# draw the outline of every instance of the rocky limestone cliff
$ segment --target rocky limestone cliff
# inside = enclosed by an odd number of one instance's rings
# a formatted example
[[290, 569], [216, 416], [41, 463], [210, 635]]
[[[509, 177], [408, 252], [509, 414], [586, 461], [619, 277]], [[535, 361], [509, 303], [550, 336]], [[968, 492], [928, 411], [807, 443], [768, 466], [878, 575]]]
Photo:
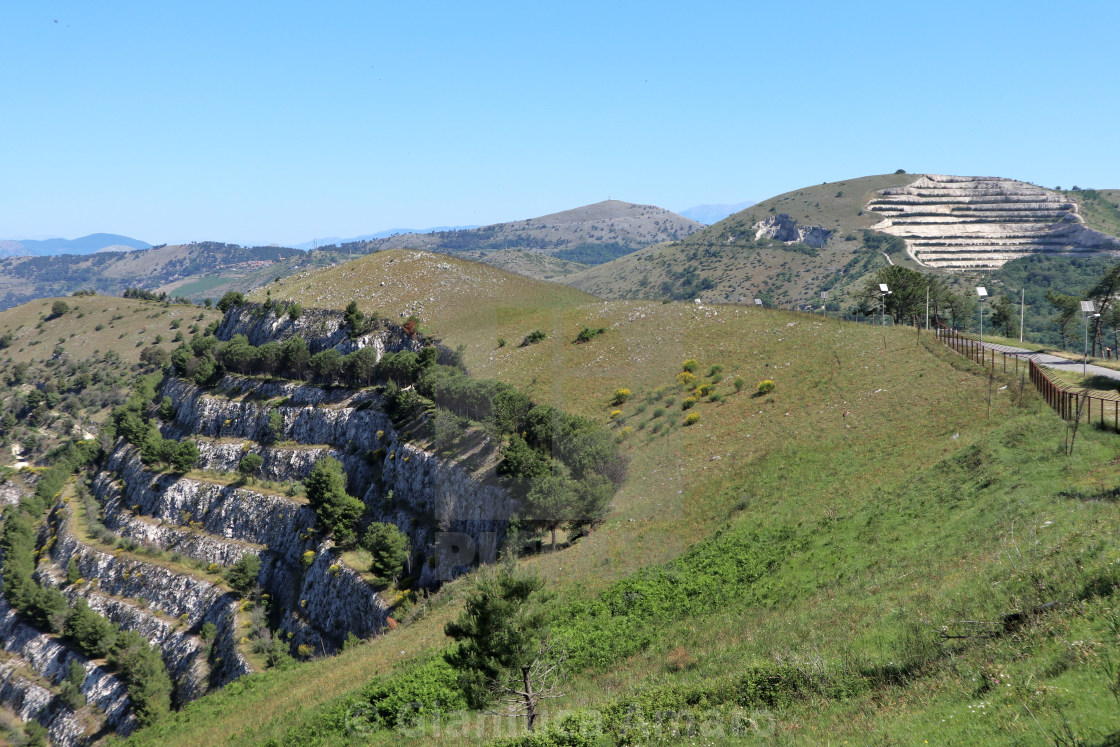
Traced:
[[1116, 238], [1088, 228], [1083, 223], [1076, 204], [1058, 193], [1026, 183], [1003, 178], [924, 175], [905, 187], [882, 189], [881, 196], [870, 201], [867, 209], [884, 217], [872, 229], [903, 238], [912, 257], [923, 265], [957, 271], [995, 269], [1013, 259], [1036, 253], [1076, 253], [1120, 250], [1120, 243]]
[[[342, 460], [350, 476], [351, 489], [373, 510], [374, 520], [394, 523], [410, 536], [414, 549], [424, 555], [420, 583], [429, 586], [463, 571], [467, 563], [454, 562], [455, 571], [447, 567], [450, 557], [438, 547], [440, 533], [467, 534], [478, 558], [492, 558], [504, 537], [509, 517], [516, 509], [514, 500], [499, 485], [480, 483], [462, 468], [410, 444], [401, 444], [389, 417], [375, 407], [376, 399], [351, 400], [357, 406], [298, 406], [307, 394], [296, 389], [286, 393], [292, 404], [271, 406], [255, 400], [281, 393], [262, 385], [261, 391], [251, 390], [252, 380], [231, 377], [225, 384], [240, 392], [252, 391], [255, 399], [238, 401], [209, 394], [191, 383], [177, 379], [169, 381], [164, 389], [176, 405], [175, 426], [182, 433], [196, 433], [213, 438], [261, 439], [270, 437], [269, 414], [274, 410], [281, 415], [282, 430], [275, 438], [333, 448], [279, 450], [272, 448], [253, 449], [261, 454], [271, 479], [302, 480], [320, 457], [329, 453]], [[243, 453], [239, 444], [211, 445], [204, 442], [199, 447], [209, 468], [233, 469]], [[376, 464], [369, 464], [368, 455], [380, 454]], [[383, 499], [391, 490], [394, 499], [387, 506]], [[253, 543], [262, 540], [240, 537]]]
[[[106, 463], [112, 471], [100, 473], [94, 484], [95, 493], [104, 503], [107, 515], [129, 513], [119, 507], [122, 502], [159, 523], [148, 524], [156, 545], [176, 546], [207, 562], [222, 565], [221, 559], [256, 551], [264, 560], [259, 583], [275, 599], [284, 601], [300, 621], [297, 629], [306, 637], [318, 634], [317, 647], [332, 652], [350, 632], [365, 638], [383, 629], [389, 611], [377, 592], [351, 570], [338, 565], [337, 553], [314, 534], [315, 514], [309, 507], [289, 499], [257, 492], [250, 488], [216, 484], [152, 473], [143, 466], [133, 448], [122, 442]], [[204, 537], [208, 542], [191, 547], [183, 535]], [[311, 567], [304, 570], [302, 559], [308, 550], [316, 555]], [[124, 482], [124, 493], [116, 483], [118, 476]], [[302, 458], [308, 452], [289, 452]], [[192, 528], [188, 531], [176, 528], [180, 525]], [[225, 538], [234, 542], [223, 543], [217, 538]]]
[[767, 238], [787, 243], [802, 243], [815, 248], [823, 247], [833, 232], [820, 226], [803, 226], [798, 224], [796, 220], [787, 214], [777, 214], [756, 223], [751, 227], [755, 230], [755, 239]]
[[[325, 455], [338, 459], [346, 469], [349, 492], [365, 501], [370, 520], [391, 522], [408, 534], [414, 551], [405, 569], [415, 586], [435, 586], [496, 555], [516, 504], [490, 473], [477, 474], [406, 441], [397, 432], [378, 393], [227, 375], [210, 391], [172, 376], [160, 388], [175, 410], [171, 422], [158, 422], [164, 438], [195, 441], [200, 449], [197, 470], [184, 474], [156, 471], [143, 464], [137, 449], [120, 439], [89, 485], [99, 514], [88, 532], [74, 532], [69, 504], [82, 498], [59, 499], [38, 539], [44, 551], [34, 576], [39, 583], [59, 588], [72, 600], [86, 598], [91, 608], [125, 629], [138, 632], [158, 647], [175, 685], [174, 703], [181, 704], [250, 671], [246, 633], [316, 654], [334, 653], [350, 635], [368, 637], [384, 631], [392, 609], [362, 573], [342, 562], [342, 553], [318, 531], [316, 515], [297, 490], [277, 488], [298, 486]], [[333, 347], [344, 353], [370, 345], [378, 351], [420, 350], [428, 342], [382, 320], [370, 334], [352, 341], [339, 313], [308, 309], [296, 320], [251, 306], [230, 311], [217, 333], [222, 340], [243, 333], [256, 345], [302, 335], [313, 352]], [[257, 580], [264, 594], [256, 609], [246, 609], [217, 574], [251, 552], [262, 560]], [[43, 710], [52, 701], [20, 681], [18, 671], [3, 681], [13, 703], [33, 702], [40, 720], [68, 724]], [[263, 461], [253, 480], [237, 479], [237, 467], [247, 452], [259, 453]], [[204, 642], [199, 634], [208, 622], [216, 627], [214, 639]], [[66, 570], [71, 563], [82, 579], [68, 584]]]
[[[136, 630], [160, 647], [169, 672], [176, 684], [176, 700], [188, 700], [205, 692], [210, 684], [222, 684], [253, 670], [238, 649], [237, 601], [229, 594], [210, 582], [149, 562], [103, 552], [80, 542], [69, 530], [69, 519], [61, 506], [52, 511], [51, 528], [55, 533], [49, 556], [54, 568], [40, 566], [35, 576], [41, 583], [61, 586], [61, 570], [73, 559], [85, 583], [66, 589], [71, 594], [82, 594], [92, 607], [126, 630]], [[208, 621], [218, 628], [213, 647], [222, 659], [212, 671], [207, 671], [201, 654], [206, 647], [190, 631], [197, 631]]]
[[0, 702], [12, 708], [25, 721], [36, 719], [45, 726], [53, 744], [64, 745], [85, 744], [85, 731], [71, 710], [49, 690], [19, 674], [20, 666], [58, 686], [64, 681], [71, 662], [75, 661], [85, 669], [86, 675], [80, 688], [90, 705], [105, 715], [106, 725], [124, 736], [135, 728], [135, 719], [125, 685], [114, 676], [57, 640], [24, 623], [4, 598], [0, 595], [0, 645], [11, 658], [0, 664]]
[[279, 317], [259, 304], [247, 304], [230, 309], [214, 336], [226, 341], [238, 334], [244, 334], [252, 345], [258, 346], [270, 342], [281, 342], [297, 335], [303, 337], [312, 354], [332, 347], [344, 354], [372, 345], [378, 352], [378, 357], [387, 352], [410, 350], [417, 352], [427, 343], [420, 336], [408, 336], [400, 326], [379, 320], [374, 329], [361, 337], [350, 339], [350, 329], [339, 312], [322, 309], [308, 309], [303, 311], [298, 319], [293, 320], [286, 314]]

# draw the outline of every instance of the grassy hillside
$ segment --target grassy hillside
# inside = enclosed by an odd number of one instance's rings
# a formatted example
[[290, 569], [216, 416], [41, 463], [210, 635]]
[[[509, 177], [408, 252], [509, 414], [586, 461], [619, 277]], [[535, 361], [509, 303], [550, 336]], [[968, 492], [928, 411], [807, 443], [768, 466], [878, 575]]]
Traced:
[[[124, 401], [138, 373], [157, 370], [181, 339], [188, 340], [222, 315], [218, 311], [191, 306], [95, 295], [37, 300], [0, 312], [0, 417], [0, 465], [35, 461], [55, 445], [73, 436], [96, 435], [110, 408]], [[56, 302], [65, 303], [69, 310], [59, 316], [51, 312]]]
[[[714, 728], [742, 727], [742, 738], [709, 738], [702, 743], [1038, 743], [1071, 738], [1099, 744], [1116, 735], [1111, 648], [1120, 642], [1115, 600], [1118, 577], [1115, 434], [1083, 428], [1072, 458], [1058, 452], [1065, 428], [1031, 391], [1012, 379], [992, 387], [983, 372], [913, 331], [844, 324], [792, 313], [686, 303], [599, 302], [565, 288], [536, 283], [485, 267], [417, 253], [380, 253], [321, 275], [272, 285], [272, 295], [337, 308], [356, 297], [364, 309], [397, 314], [422, 307], [423, 324], [463, 349], [472, 372], [513, 382], [541, 399], [613, 424], [632, 465], [606, 525], [562, 551], [528, 559], [557, 594], [554, 626], [573, 643], [564, 697], [548, 704], [549, 715], [589, 708], [580, 721], [609, 744], [626, 743], [626, 726], [656, 728], [655, 712], [672, 712]], [[132, 744], [477, 744], [512, 727], [494, 718], [392, 731], [369, 722], [371, 682], [387, 677], [394, 692], [447, 644], [442, 625], [456, 615], [468, 582], [460, 580], [419, 605], [406, 625], [333, 658], [245, 678], [130, 739]], [[687, 392], [676, 381], [686, 357], [698, 360], [696, 375], [720, 396], [681, 410]], [[536, 327], [548, 334], [542, 343], [519, 348], [514, 341]], [[611, 394], [619, 386], [634, 392], [612, 420]], [[571, 342], [584, 326], [607, 330], [587, 344]], [[753, 397], [756, 382], [774, 380], [772, 393]], [[1015, 612], [1027, 613], [1020, 625], [1004, 619]]]
[[[604, 298], [701, 298], [715, 302], [741, 302], [760, 297], [772, 304], [819, 303], [819, 291], [834, 289], [832, 298], [840, 300], [850, 280], [887, 263], [880, 253], [863, 245], [861, 231], [877, 222], [877, 216], [862, 211], [867, 201], [881, 188], [906, 184], [917, 178], [910, 174], [891, 174], [833, 182], [786, 193], [759, 203], [678, 242], [654, 247], [570, 276], [565, 282]], [[787, 213], [801, 225], [818, 225], [833, 232], [825, 246], [819, 249], [783, 246], [780, 242], [756, 241], [752, 226], [769, 216]], [[891, 258], [897, 263], [910, 263], [903, 250]]]
[[1077, 190], [1062, 191], [1064, 195], [1078, 203], [1080, 213], [1086, 224], [1091, 228], [1115, 236], [1120, 236], [1120, 190], [1081, 189]]
[[480, 263], [421, 251], [391, 250], [375, 253], [325, 271], [301, 274], [282, 279], [250, 294], [252, 300], [263, 301], [270, 296], [276, 300], [297, 301], [306, 307], [343, 308], [353, 299], [363, 311], [399, 320], [413, 314], [419, 317], [424, 331], [457, 343], [469, 340], [479, 345], [496, 346], [497, 337], [504, 336], [513, 347], [545, 318], [550, 309], [594, 302], [594, 298], [574, 288], [541, 282]]
[[561, 259], [547, 254], [513, 249], [503, 249], [489, 253], [482, 252], [465, 254], [464, 258], [475, 259], [504, 270], [539, 280], [557, 281], [588, 268], [588, 264]]

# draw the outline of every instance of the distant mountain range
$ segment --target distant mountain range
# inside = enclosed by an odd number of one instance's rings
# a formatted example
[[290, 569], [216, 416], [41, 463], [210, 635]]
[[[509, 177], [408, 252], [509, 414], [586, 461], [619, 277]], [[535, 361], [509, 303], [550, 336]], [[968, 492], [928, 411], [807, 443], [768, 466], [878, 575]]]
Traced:
[[754, 204], [753, 200], [734, 204], [708, 204], [698, 205], [678, 212], [682, 216], [706, 225], [711, 225], [724, 219]]
[[74, 239], [55, 238], [42, 240], [21, 239], [17, 240], [0, 240], [0, 256], [8, 257], [23, 256], [51, 256], [63, 254], [83, 255], [106, 251], [126, 251], [152, 248], [149, 243], [122, 235], [100, 233], [96, 233]]
[[347, 238], [335, 237], [329, 237], [319, 238], [293, 245], [296, 249], [308, 250], [317, 249], [325, 246], [368, 241], [387, 238], [398, 235], [411, 234], [426, 234], [449, 231], [467, 230], [477, 228], [477, 225], [465, 225], [461, 226], [442, 226], [420, 229], [400, 228], [390, 229], [370, 234]]

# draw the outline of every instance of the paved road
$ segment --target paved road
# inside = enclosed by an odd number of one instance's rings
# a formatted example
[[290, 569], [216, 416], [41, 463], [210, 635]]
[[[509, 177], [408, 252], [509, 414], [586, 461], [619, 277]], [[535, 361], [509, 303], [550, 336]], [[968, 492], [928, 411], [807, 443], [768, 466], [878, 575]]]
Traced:
[[[1081, 375], [1083, 365], [1081, 360], [1074, 360], [1050, 354], [1030, 351], [1025, 349], [1009, 346], [984, 342], [984, 347], [1000, 352], [1010, 354], [1019, 354], [1033, 359], [1039, 365], [1057, 370], [1070, 371]], [[1093, 375], [1120, 380], [1120, 371], [1115, 370], [1096, 365], [1090, 364], [1085, 369], [1088, 375]]]

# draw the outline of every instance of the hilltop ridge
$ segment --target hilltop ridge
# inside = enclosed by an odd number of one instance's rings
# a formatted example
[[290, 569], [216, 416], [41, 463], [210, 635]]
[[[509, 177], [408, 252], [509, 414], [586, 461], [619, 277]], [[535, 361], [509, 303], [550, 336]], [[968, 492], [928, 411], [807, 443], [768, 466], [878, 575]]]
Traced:
[[541, 262], [527, 262], [511, 252], [538, 254], [554, 258], [560, 262], [546, 262], [548, 275], [553, 276], [578, 268], [565, 263], [589, 265], [599, 264], [647, 246], [683, 238], [701, 229], [701, 224], [656, 206], [635, 204], [617, 200], [607, 200], [534, 218], [489, 225], [473, 229], [402, 235], [341, 245], [341, 250], [366, 253], [391, 249], [420, 249], [433, 252], [456, 254], [505, 267], [519, 267], [532, 277]]

